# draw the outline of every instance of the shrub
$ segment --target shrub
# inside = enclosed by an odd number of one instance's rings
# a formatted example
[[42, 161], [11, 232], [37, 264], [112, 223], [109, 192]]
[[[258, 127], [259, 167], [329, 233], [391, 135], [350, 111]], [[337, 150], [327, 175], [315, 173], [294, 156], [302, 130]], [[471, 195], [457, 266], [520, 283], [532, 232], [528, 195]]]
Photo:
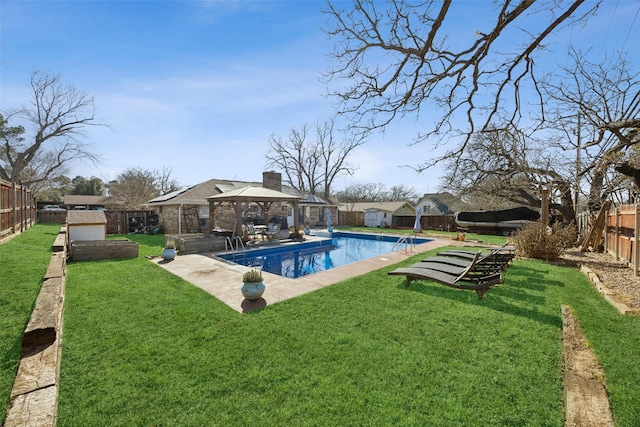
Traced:
[[558, 259], [564, 250], [574, 246], [577, 238], [577, 228], [574, 224], [569, 225], [556, 223], [549, 227], [541, 221], [527, 225], [513, 235], [510, 239], [516, 250], [516, 255], [523, 257], [553, 261]]
[[262, 282], [263, 278], [261, 272], [257, 270], [253, 269], [249, 271], [248, 271], [243, 274], [243, 282], [251, 283]]

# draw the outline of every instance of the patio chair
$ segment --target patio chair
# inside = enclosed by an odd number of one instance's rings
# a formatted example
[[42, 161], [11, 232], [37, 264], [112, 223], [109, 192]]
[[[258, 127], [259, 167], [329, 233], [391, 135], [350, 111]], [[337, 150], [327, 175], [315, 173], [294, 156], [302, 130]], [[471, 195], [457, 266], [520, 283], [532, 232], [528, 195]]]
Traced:
[[261, 236], [263, 241], [264, 239], [264, 233], [255, 226], [254, 224], [248, 223], [247, 226], [247, 231], [249, 232], [249, 236], [251, 236], [251, 240], [256, 240], [256, 236]]
[[475, 269], [477, 261], [481, 255], [478, 251], [470, 264], [460, 270], [449, 269], [449, 267], [455, 267], [443, 262], [438, 269], [422, 266], [418, 263], [408, 267], [401, 268], [388, 272], [388, 275], [402, 275], [406, 277], [406, 281], [405, 288], [409, 288], [412, 280], [424, 280], [433, 281], [452, 288], [467, 290], [474, 290], [477, 294], [479, 299], [484, 299], [486, 291], [495, 285], [503, 283], [502, 273], [479, 273]]
[[276, 239], [279, 235], [280, 229], [280, 224], [275, 224], [271, 223], [270, 225], [269, 223], [267, 230], [265, 231], [265, 235], [267, 238], [267, 240], [272, 240]]

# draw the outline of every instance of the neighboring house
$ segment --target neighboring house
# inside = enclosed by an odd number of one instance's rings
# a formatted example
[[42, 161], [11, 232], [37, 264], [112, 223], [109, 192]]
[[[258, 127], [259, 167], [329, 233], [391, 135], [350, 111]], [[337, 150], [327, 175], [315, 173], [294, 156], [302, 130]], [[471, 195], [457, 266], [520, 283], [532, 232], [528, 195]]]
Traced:
[[107, 220], [104, 212], [95, 210], [69, 210], [66, 217], [68, 238], [69, 241], [101, 240], [105, 240], [107, 233]]
[[[404, 201], [394, 201], [392, 202], [373, 202], [351, 203], [340, 205], [338, 209], [341, 220], [339, 220], [339, 225], [363, 225], [367, 227], [376, 227], [385, 228], [390, 227], [397, 228], [412, 227], [415, 219], [416, 210], [411, 203]], [[363, 218], [363, 223], [356, 222], [348, 223], [358, 217]], [[362, 213], [365, 215], [357, 215], [357, 213]]]
[[63, 199], [63, 204], [67, 210], [74, 210], [72, 209], [81, 210], [102, 210], [113, 206], [110, 197], [103, 196], [83, 195], [65, 195]]
[[416, 208], [422, 208], [421, 224], [423, 229], [431, 229], [447, 231], [455, 231], [457, 227], [453, 219], [454, 212], [461, 208], [464, 204], [460, 199], [447, 192], [440, 193], [426, 193], [417, 203]]
[[416, 205], [416, 208], [422, 207], [423, 211], [423, 215], [453, 215], [458, 208], [462, 203], [458, 198], [447, 192], [440, 193], [425, 193]]
[[[312, 226], [326, 223], [325, 211], [328, 206], [335, 211], [335, 206], [329, 204], [319, 197], [302, 193], [281, 183], [281, 174], [276, 172], [263, 172], [263, 182], [254, 182], [231, 180], [212, 179], [184, 189], [158, 197], [147, 202], [147, 206], [158, 214], [159, 223], [166, 234], [197, 233], [209, 233], [211, 229], [211, 214], [217, 228], [234, 229], [236, 220], [235, 213], [230, 206], [223, 206], [210, 213], [208, 197], [251, 186], [263, 187], [300, 197], [299, 208], [299, 223]], [[259, 205], [255, 203], [249, 203], [243, 211], [243, 222], [252, 222], [256, 224], [265, 224], [275, 217], [285, 217], [289, 226], [294, 224], [294, 213], [292, 207], [287, 203], [274, 203], [268, 212], [263, 212]]]

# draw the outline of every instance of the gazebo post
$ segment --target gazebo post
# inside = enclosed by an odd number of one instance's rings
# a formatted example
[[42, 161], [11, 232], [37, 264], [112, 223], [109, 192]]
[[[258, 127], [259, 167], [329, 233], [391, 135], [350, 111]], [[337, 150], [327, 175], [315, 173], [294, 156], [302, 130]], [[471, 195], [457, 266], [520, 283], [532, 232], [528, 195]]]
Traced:
[[285, 203], [288, 202], [292, 203], [296, 212], [294, 219], [294, 227], [299, 228], [298, 211], [297, 213], [299, 196], [294, 196], [277, 191], [260, 187], [248, 186], [242, 188], [224, 193], [214, 195], [206, 198], [212, 203], [229, 202], [233, 204], [236, 215], [236, 222], [234, 231], [236, 236], [242, 236], [242, 207], [241, 203], [257, 203], [263, 207], [263, 211], [268, 213], [273, 202]]
[[209, 234], [211, 234], [211, 230], [215, 229], [215, 215], [216, 203], [211, 201], [209, 201], [209, 221], [210, 225]]
[[235, 210], [236, 216], [236, 225], [234, 235], [237, 236], [242, 236], [242, 203], [238, 200], [237, 200], [233, 202]]
[[296, 234], [299, 229], [299, 214], [298, 210], [299, 208], [299, 204], [297, 200], [292, 202], [294, 215], [294, 226]]

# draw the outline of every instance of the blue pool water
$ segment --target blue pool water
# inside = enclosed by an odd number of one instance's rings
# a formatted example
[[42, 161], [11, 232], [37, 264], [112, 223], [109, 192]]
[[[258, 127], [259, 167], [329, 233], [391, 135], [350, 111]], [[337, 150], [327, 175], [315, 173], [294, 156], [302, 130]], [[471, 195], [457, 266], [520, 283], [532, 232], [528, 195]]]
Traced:
[[[225, 254], [220, 257], [243, 265], [253, 267], [289, 278], [295, 278], [312, 274], [391, 252], [399, 237], [340, 232], [334, 232], [330, 239], [317, 242], [310, 242], [295, 246], [295, 250], [290, 247], [281, 247], [262, 249], [248, 252], [245, 256], [237, 254]], [[431, 240], [424, 238], [417, 238], [415, 244], [421, 244]]]

